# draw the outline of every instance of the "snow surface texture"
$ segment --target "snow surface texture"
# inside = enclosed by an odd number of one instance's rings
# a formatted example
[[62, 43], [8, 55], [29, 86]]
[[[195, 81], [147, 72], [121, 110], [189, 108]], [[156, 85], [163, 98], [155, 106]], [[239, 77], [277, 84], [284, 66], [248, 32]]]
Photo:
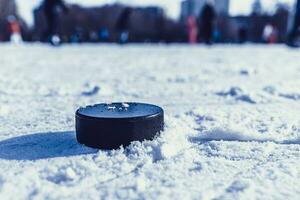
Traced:
[[[32, 46], [14, 46], [4, 45], [0, 47], [0, 200], [13, 199], [298, 199], [300, 192], [300, 56], [298, 51], [288, 49], [283, 46], [217, 46], [213, 47], [163, 46], [64, 46], [60, 48], [53, 48], [37, 44]], [[74, 130], [74, 113], [78, 107], [96, 103], [114, 101], [130, 101], [147, 102], [160, 105], [166, 110], [166, 130], [153, 141], [135, 142], [128, 147], [113, 151], [100, 151], [81, 146], [76, 142]]]

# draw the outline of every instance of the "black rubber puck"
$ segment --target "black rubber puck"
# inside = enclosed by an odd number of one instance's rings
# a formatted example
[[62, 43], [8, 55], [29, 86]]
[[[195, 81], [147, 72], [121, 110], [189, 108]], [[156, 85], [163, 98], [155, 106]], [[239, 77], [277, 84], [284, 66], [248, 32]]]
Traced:
[[157, 106], [148, 104], [138, 103], [113, 103], [111, 104], [99, 104], [78, 109], [76, 113], [76, 135], [78, 142], [87, 146], [100, 149], [117, 149], [123, 145], [124, 147], [128, 146], [131, 142], [136, 141], [152, 140], [164, 127], [164, 113], [163, 109]]

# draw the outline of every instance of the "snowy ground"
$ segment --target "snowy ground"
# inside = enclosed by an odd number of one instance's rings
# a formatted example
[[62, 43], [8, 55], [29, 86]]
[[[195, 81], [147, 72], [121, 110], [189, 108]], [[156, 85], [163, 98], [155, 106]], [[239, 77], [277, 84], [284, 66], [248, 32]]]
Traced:
[[[16, 47], [1, 44], [0, 53], [0, 199], [182, 199], [298, 199], [300, 192], [300, 52], [281, 46], [217, 46], [209, 48], [205, 47], [171, 46], [66, 46], [55, 48], [40, 45]], [[110, 101], [133, 101], [154, 103], [164, 107], [166, 114], [166, 131], [154, 141], [136, 142], [127, 148], [114, 151], [99, 151], [81, 146], [76, 141], [74, 135], [74, 112], [80, 106]]]

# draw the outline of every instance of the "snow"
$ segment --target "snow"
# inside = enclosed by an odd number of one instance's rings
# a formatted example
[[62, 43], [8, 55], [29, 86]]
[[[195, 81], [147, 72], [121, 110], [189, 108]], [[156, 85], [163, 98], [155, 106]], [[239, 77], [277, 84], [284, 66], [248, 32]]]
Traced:
[[[231, 45], [207, 47], [203, 46], [165, 45], [120, 46], [116, 45], [66, 45], [59, 48], [54, 48], [40, 44], [15, 46], [2, 44], [0, 48], [0, 147], [0, 199], [187, 199], [298, 199], [300, 191], [300, 112], [300, 81], [299, 52], [282, 46], [239, 46]], [[137, 101], [160, 105], [165, 109], [166, 119], [166, 130], [153, 141], [135, 142], [128, 147], [112, 151], [100, 151], [79, 145], [76, 140], [74, 130], [74, 116], [77, 108], [98, 103], [117, 101], [124, 102]]]

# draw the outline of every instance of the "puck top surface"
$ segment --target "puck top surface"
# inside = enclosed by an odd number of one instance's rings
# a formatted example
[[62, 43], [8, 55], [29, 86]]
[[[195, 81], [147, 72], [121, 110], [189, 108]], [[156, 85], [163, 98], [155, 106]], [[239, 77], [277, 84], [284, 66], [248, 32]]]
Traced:
[[161, 114], [164, 111], [160, 107], [153, 105], [141, 103], [112, 103], [110, 104], [99, 104], [82, 108], [81, 108], [77, 111], [77, 115], [78, 115], [82, 117], [92, 118], [103, 119], [128, 119], [145, 118]]

